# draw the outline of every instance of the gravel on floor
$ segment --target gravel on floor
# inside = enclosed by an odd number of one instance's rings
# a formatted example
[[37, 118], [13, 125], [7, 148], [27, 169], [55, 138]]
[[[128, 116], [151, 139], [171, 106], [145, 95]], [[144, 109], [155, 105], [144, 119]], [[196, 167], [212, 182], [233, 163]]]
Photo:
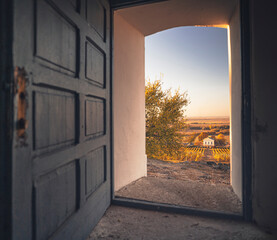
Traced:
[[194, 181], [215, 184], [221, 184], [230, 185], [230, 164], [225, 164], [219, 163], [212, 161], [206, 161], [192, 162], [188, 161], [176, 163], [152, 159], [147, 159], [147, 176], [157, 177], [164, 178], [182, 180], [192, 180]]
[[214, 210], [231, 213], [241, 213], [242, 205], [239, 199], [233, 191], [231, 186], [197, 182], [196, 181], [184, 180], [169, 179], [154, 177], [144, 177], [124, 187], [114, 194], [118, 197], [132, 198], [134, 199], [145, 200], [154, 202], [171, 204], [192, 207], [200, 209]]
[[125, 240], [273, 240], [277, 238], [262, 231], [252, 224], [244, 222], [218, 219], [214, 219], [192, 216], [166, 213], [127, 208], [116, 206], [111, 206], [107, 211], [94, 230], [89, 236], [88, 240], [97, 239], [101, 239], [110, 240], [114, 239]]

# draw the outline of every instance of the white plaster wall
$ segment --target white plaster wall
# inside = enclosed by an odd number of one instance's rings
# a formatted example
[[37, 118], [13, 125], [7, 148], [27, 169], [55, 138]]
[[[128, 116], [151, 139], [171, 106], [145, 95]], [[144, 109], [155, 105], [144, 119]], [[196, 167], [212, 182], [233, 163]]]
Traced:
[[230, 113], [231, 132], [230, 136], [231, 140], [231, 184], [235, 193], [242, 201], [242, 152], [241, 119], [241, 103], [242, 97], [241, 88], [242, 84], [241, 79], [241, 52], [240, 21], [239, 4], [235, 10], [231, 19], [229, 27], [229, 51], [230, 77], [231, 115]]
[[146, 36], [147, 36], [160, 31], [175, 27], [183, 26], [206, 25], [228, 25], [235, 7], [238, 1], [236, 0], [168, 0], [166, 1], [162, 1], [157, 3], [141, 5], [129, 8], [125, 8], [118, 10], [119, 13], [141, 32]]
[[276, 109], [277, 97], [277, 81], [276, 77], [277, 55], [277, 50], [276, 45], [277, 41], [276, 26], [276, 2], [268, 0], [263, 1], [253, 0], [251, 4], [250, 12], [251, 36], [251, 83], [252, 87], [251, 91], [252, 95], [252, 124], [253, 162], [253, 218], [258, 224], [269, 228], [277, 233], [277, 151], [276, 147], [277, 125], [277, 113]]
[[114, 47], [113, 94], [114, 129], [114, 189], [115, 191], [135, 180], [141, 177], [146, 176], [147, 172], [147, 161], [145, 153], [145, 83], [144, 60], [145, 49], [144, 48], [144, 36], [115, 12], [114, 17]]

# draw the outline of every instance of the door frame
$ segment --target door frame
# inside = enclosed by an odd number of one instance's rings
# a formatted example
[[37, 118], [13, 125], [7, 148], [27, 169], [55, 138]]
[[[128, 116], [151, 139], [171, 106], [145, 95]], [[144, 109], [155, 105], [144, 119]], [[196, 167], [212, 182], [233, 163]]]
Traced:
[[12, 198], [12, 160], [12, 143], [13, 121], [13, 61], [12, 57], [13, 35], [13, 0], [1, 0], [0, 3], [0, 50], [1, 54], [0, 77], [0, 239], [11, 239], [12, 221], [12, 216], [11, 212], [12, 204], [11, 200]]
[[243, 197], [243, 213], [244, 219], [248, 221], [252, 221], [252, 169], [253, 165], [252, 161], [252, 133], [251, 129], [252, 125], [251, 118], [252, 115], [251, 110], [251, 89], [250, 66], [250, 48], [251, 44], [250, 23], [249, 9], [250, 7], [249, 0], [240, 0], [240, 9], [241, 31], [241, 56], [242, 64], [241, 68], [242, 80], [242, 132], [242, 175]]
[[[13, 122], [13, 79], [12, 50], [13, 28], [13, 0], [1, 0], [0, 23], [1, 28], [0, 41], [0, 49], [2, 53], [2, 64], [0, 67], [0, 95], [1, 99], [0, 104], [0, 181], [0, 197], [1, 201], [0, 208], [0, 238], [7, 239], [11, 238], [12, 219], [11, 216], [11, 177], [12, 165], [11, 161], [12, 157], [12, 132], [14, 127]], [[251, 90], [250, 67], [250, 47], [251, 40], [249, 16], [249, 0], [240, 0], [241, 37], [242, 81], [242, 146], [243, 164], [242, 168], [243, 176], [243, 220], [252, 221], [252, 139], [251, 128], [252, 124], [251, 119]], [[233, 218], [234, 215], [225, 214], [207, 211], [203, 211], [181, 207], [174, 208], [170, 205], [152, 204], [145, 201], [128, 201], [116, 200], [114, 197], [114, 176], [113, 172], [114, 168], [113, 153], [113, 134], [112, 132], [111, 143], [111, 189], [112, 203], [125, 206], [130, 206], [140, 208], [198, 215]], [[161, 1], [165, 0], [148, 0], [134, 1], [123, 1], [111, 1], [111, 40], [113, 39], [113, 12], [120, 8], [128, 7]], [[111, 61], [110, 67], [111, 83], [111, 102], [113, 95], [113, 79], [112, 75], [113, 65], [113, 55], [112, 50], [113, 41], [111, 41]], [[113, 110], [112, 103], [110, 107], [111, 121], [111, 131], [113, 131]]]
[[[240, 12], [241, 34], [241, 73], [242, 83], [241, 102], [242, 100], [241, 111], [242, 115], [241, 119], [242, 155], [242, 186], [243, 190], [242, 195], [243, 210], [241, 215], [224, 213], [215, 211], [203, 210], [187, 207], [175, 206], [168, 204], [154, 203], [141, 200], [115, 198], [114, 191], [114, 151], [113, 153], [114, 140], [112, 136], [112, 156], [111, 163], [112, 195], [112, 204], [123, 206], [160, 211], [171, 212], [185, 214], [191, 214], [201, 216], [206, 216], [233, 219], [243, 219], [247, 221], [252, 221], [252, 149], [251, 116], [251, 90], [250, 67], [250, 33], [249, 10], [249, 0], [240, 0]], [[112, 37], [111, 41], [113, 44], [113, 21], [114, 11], [119, 9], [148, 4], [156, 2], [161, 2], [165, 0], [111, 0], [111, 30], [112, 28], [111, 37]], [[113, 64], [113, 52], [111, 53], [111, 68]], [[111, 111], [111, 121], [113, 124], [113, 108]], [[111, 87], [113, 82], [113, 76], [111, 76]], [[112, 123], [112, 135], [114, 127]], [[113, 47], [111, 47], [111, 51], [112, 51]]]

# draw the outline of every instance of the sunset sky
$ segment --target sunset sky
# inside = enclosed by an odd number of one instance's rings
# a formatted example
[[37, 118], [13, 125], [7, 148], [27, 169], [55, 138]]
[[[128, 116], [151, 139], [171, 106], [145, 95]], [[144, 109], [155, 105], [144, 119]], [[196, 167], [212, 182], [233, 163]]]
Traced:
[[180, 87], [181, 91], [187, 91], [190, 99], [191, 103], [187, 108], [186, 117], [207, 116], [229, 116], [229, 87], [227, 30], [222, 28], [200, 27], [179, 27], [154, 34], [145, 38], [145, 77], [153, 81], [160, 78], [160, 74], [163, 74], [164, 89], [172, 88], [173, 90]]

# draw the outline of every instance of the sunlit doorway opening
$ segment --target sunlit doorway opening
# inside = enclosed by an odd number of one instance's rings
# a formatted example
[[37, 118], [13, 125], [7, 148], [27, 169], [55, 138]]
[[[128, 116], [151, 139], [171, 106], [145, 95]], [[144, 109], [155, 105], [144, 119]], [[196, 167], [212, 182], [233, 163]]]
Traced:
[[[131, 183], [143, 177], [147, 176], [147, 158], [145, 148], [145, 130], [144, 115], [144, 109], [141, 108], [141, 103], [144, 98], [144, 90], [145, 72], [144, 63], [145, 59], [144, 52], [144, 38], [150, 34], [146, 33], [149, 29], [144, 30], [144, 26], [140, 25], [141, 21], [140, 16], [134, 16], [134, 7], [130, 13], [128, 9], [121, 10], [115, 12], [115, 40], [114, 44], [115, 48], [114, 55], [114, 115], [114, 139], [114, 183], [115, 197], [117, 198], [117, 191]], [[241, 133], [240, 116], [241, 101], [240, 97], [241, 93], [240, 46], [240, 34], [239, 7], [236, 5], [228, 19], [229, 23], [224, 25], [229, 33], [228, 43], [229, 49], [230, 94], [231, 98], [230, 105], [231, 119], [230, 117], [231, 147], [230, 149], [231, 161], [230, 171], [231, 175], [231, 184], [237, 197], [242, 200], [242, 182]], [[147, 14], [146, 6], [143, 12]], [[165, 25], [165, 29], [171, 28]], [[141, 113], [136, 115], [137, 111]], [[140, 139], [144, 138], [144, 142]]]

